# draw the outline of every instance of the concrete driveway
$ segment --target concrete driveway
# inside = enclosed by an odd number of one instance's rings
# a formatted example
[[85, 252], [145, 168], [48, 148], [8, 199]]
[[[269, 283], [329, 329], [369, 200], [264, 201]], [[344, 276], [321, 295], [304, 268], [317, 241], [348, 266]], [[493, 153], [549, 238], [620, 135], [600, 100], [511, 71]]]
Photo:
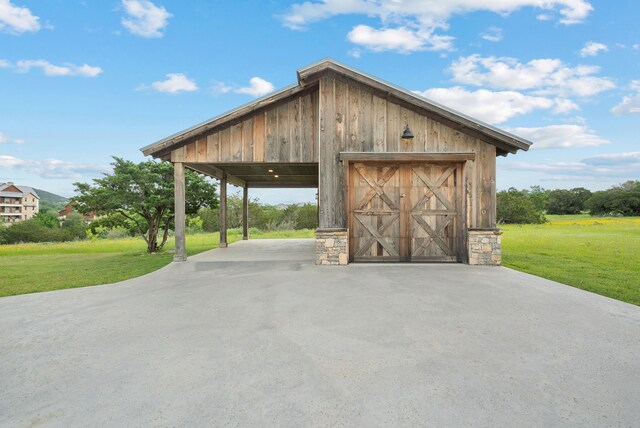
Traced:
[[640, 426], [640, 308], [508, 269], [459, 265], [351, 265], [347, 267], [314, 267], [312, 240], [265, 241], [255, 240], [208, 252], [140, 278], [110, 285], [4, 298], [0, 299], [0, 427], [55, 426], [360, 426], [509, 427], [604, 426], [627, 427]]

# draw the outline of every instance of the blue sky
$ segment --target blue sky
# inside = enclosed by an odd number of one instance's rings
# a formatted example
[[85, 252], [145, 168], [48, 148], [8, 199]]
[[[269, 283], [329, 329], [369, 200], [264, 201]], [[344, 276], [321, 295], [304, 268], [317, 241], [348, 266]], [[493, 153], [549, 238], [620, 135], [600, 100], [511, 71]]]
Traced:
[[[548, 188], [586, 187], [599, 190], [629, 179], [640, 179], [640, 32], [637, 25], [640, 2], [573, 0], [316, 0], [305, 2], [268, 1], [164, 0], [0, 0], [0, 181], [14, 181], [71, 197], [74, 181], [88, 181], [106, 171], [112, 155], [143, 161], [139, 148], [296, 81], [295, 70], [327, 56], [534, 141], [531, 151], [498, 159], [498, 189], [539, 185]], [[313, 201], [315, 190], [255, 191], [266, 202]]]

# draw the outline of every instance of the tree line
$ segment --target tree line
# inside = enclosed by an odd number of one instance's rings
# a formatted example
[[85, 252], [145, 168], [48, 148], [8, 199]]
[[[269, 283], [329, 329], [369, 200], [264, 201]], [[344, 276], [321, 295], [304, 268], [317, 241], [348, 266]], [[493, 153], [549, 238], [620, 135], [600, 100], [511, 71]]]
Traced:
[[498, 223], [527, 224], [543, 223], [546, 221], [545, 214], [553, 214], [568, 215], [586, 212], [594, 216], [640, 216], [640, 180], [631, 180], [611, 187], [607, 190], [593, 192], [581, 187], [567, 190], [563, 189], [548, 190], [535, 185], [528, 189], [521, 189], [511, 188], [505, 191], [497, 192], [497, 217]]
[[[87, 226], [81, 214], [71, 214], [61, 223], [54, 212], [42, 212], [31, 219], [0, 229], [0, 244], [24, 242], [45, 242], [92, 238], [114, 238], [139, 235], [146, 241], [148, 253], [161, 251], [174, 229], [174, 185], [173, 168], [170, 163], [154, 161], [136, 163], [115, 157], [112, 163], [113, 172], [88, 183], [76, 183], [75, 207], [82, 213], [94, 212], [101, 217]], [[497, 193], [497, 223], [544, 223], [546, 214], [576, 214], [588, 211], [591, 215], [640, 216], [640, 181], [628, 181], [604, 191], [592, 192], [584, 188], [547, 190], [537, 186], [521, 190], [513, 188]], [[185, 171], [187, 233], [214, 232], [219, 230], [219, 204], [216, 184], [210, 179], [191, 171]], [[249, 201], [249, 225], [260, 230], [315, 229], [318, 223], [317, 205], [312, 203], [280, 207], [262, 204], [256, 199]], [[228, 199], [228, 228], [242, 227], [242, 197], [232, 194]]]

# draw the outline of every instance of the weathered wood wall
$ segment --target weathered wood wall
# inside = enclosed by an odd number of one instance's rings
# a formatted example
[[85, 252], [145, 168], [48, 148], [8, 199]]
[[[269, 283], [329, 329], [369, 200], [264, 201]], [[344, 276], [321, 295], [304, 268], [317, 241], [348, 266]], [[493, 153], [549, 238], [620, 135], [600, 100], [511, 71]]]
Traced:
[[[475, 152], [475, 161], [468, 161], [464, 174], [467, 197], [467, 227], [495, 227], [495, 167], [496, 147], [458, 129], [457, 125], [442, 118], [429, 116], [425, 111], [347, 78], [329, 72], [320, 78], [319, 86], [270, 106], [253, 112], [207, 134], [171, 152], [171, 162], [219, 164], [238, 163], [319, 163], [319, 228], [345, 228], [347, 224], [343, 171], [339, 156], [339, 152]], [[400, 137], [407, 123], [416, 137], [405, 144]]]
[[[495, 227], [495, 167], [496, 147], [458, 130], [438, 119], [430, 117], [418, 108], [387, 98], [385, 94], [376, 93], [371, 89], [350, 79], [328, 74], [320, 79], [319, 142], [319, 186], [320, 228], [345, 228], [347, 218], [344, 197], [342, 166], [338, 158], [341, 151], [362, 152], [476, 152], [476, 161], [468, 161], [465, 176], [467, 195], [467, 227]], [[407, 123], [415, 137], [407, 143], [402, 141], [400, 137]]]
[[309, 163], [318, 162], [317, 143], [317, 130], [318, 92], [314, 91], [294, 97], [241, 118], [236, 122], [207, 134], [188, 144], [171, 152], [171, 162], [200, 163], [258, 163], [262, 162], [279, 163]]

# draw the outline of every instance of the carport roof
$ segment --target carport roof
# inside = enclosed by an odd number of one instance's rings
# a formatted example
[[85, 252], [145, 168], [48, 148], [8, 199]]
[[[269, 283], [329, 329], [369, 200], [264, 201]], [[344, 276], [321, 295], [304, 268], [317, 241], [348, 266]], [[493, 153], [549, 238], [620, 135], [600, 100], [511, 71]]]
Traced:
[[180, 147], [207, 132], [224, 125], [244, 115], [282, 100], [315, 85], [324, 73], [331, 72], [350, 78], [384, 93], [391, 97], [395, 98], [425, 110], [435, 115], [451, 121], [462, 127], [482, 136], [486, 141], [497, 146], [502, 154], [515, 153], [519, 150], [528, 150], [532, 142], [442, 105], [426, 98], [328, 58], [297, 70], [298, 82], [273, 93], [172, 135], [140, 149], [144, 155], [150, 155], [156, 158], [161, 157], [170, 151]]

